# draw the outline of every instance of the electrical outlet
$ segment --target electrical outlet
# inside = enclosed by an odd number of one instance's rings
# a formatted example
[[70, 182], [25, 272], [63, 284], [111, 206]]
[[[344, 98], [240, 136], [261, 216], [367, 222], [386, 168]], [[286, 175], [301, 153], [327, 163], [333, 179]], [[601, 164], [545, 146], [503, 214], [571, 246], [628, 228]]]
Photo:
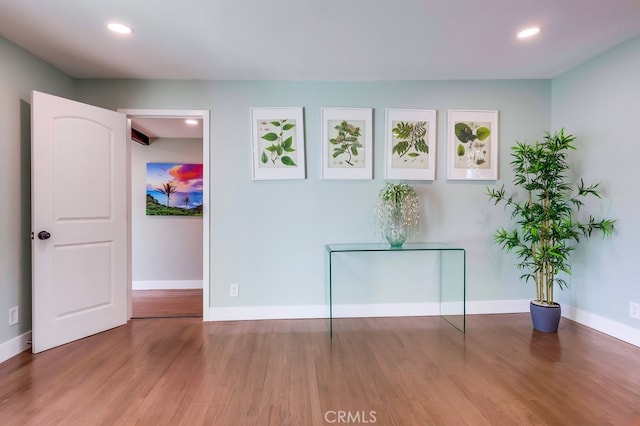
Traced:
[[230, 286], [230, 297], [238, 297], [239, 293], [239, 285], [236, 283], [231, 283]]
[[19, 310], [18, 306], [14, 306], [9, 309], [9, 324], [10, 326], [18, 323], [19, 321]]
[[631, 318], [640, 319], [640, 304], [635, 302], [630, 301], [629, 304], [629, 315]]

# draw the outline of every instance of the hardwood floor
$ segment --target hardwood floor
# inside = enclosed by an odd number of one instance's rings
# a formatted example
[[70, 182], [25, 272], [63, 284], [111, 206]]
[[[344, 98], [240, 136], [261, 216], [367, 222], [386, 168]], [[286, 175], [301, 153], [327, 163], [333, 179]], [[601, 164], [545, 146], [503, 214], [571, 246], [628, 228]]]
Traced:
[[328, 337], [328, 320], [282, 320], [203, 323], [193, 318], [131, 320], [129, 324], [37, 355], [23, 353], [0, 365], [0, 425], [306, 425], [341, 424], [424, 425], [640, 425], [640, 349], [563, 318], [558, 335], [533, 332], [527, 314], [468, 316], [466, 337], [438, 317], [335, 319], [333, 340]]
[[202, 318], [203, 300], [203, 293], [202, 289], [181, 289], [177, 290], [132, 290], [132, 317], [137, 319], [142, 318], [192, 317]]

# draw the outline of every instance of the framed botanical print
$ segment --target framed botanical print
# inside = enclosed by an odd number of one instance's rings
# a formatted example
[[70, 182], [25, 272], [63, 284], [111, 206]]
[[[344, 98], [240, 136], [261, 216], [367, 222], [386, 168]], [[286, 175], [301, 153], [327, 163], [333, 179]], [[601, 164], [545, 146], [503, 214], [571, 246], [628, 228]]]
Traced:
[[385, 179], [420, 180], [435, 180], [436, 148], [436, 111], [419, 109], [386, 109]]
[[448, 163], [447, 178], [451, 180], [498, 180], [498, 143], [499, 139], [498, 120], [498, 111], [492, 110], [449, 110], [448, 115]]
[[305, 164], [305, 154], [303, 108], [251, 108], [253, 175], [253, 180], [300, 179], [305, 179], [306, 175]]
[[372, 165], [373, 153], [372, 108], [321, 108], [322, 142], [322, 179], [373, 179]]

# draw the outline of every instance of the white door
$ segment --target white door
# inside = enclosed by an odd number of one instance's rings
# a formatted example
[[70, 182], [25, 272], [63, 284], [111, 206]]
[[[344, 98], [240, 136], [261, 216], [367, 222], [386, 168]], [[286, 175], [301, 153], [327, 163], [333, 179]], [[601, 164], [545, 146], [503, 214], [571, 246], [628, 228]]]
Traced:
[[128, 255], [127, 232], [127, 168], [126, 119], [123, 114], [34, 91], [32, 98], [32, 226], [33, 298], [32, 351], [36, 353], [127, 323], [127, 269]]

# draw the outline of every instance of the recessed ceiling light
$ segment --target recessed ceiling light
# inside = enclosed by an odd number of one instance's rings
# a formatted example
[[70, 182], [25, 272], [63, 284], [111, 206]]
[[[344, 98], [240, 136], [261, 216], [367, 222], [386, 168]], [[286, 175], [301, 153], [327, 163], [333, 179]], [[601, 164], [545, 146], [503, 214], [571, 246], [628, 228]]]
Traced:
[[119, 34], [129, 34], [133, 33], [133, 29], [130, 27], [124, 24], [112, 22], [107, 25], [108, 29], [112, 31]]
[[198, 120], [192, 119], [187, 119], [186, 118], [185, 123], [191, 125], [196, 125], [198, 124]]
[[531, 27], [521, 31], [517, 34], [518, 39], [519, 38], [528, 38], [533, 36], [539, 33], [540, 31], [540, 27]]

